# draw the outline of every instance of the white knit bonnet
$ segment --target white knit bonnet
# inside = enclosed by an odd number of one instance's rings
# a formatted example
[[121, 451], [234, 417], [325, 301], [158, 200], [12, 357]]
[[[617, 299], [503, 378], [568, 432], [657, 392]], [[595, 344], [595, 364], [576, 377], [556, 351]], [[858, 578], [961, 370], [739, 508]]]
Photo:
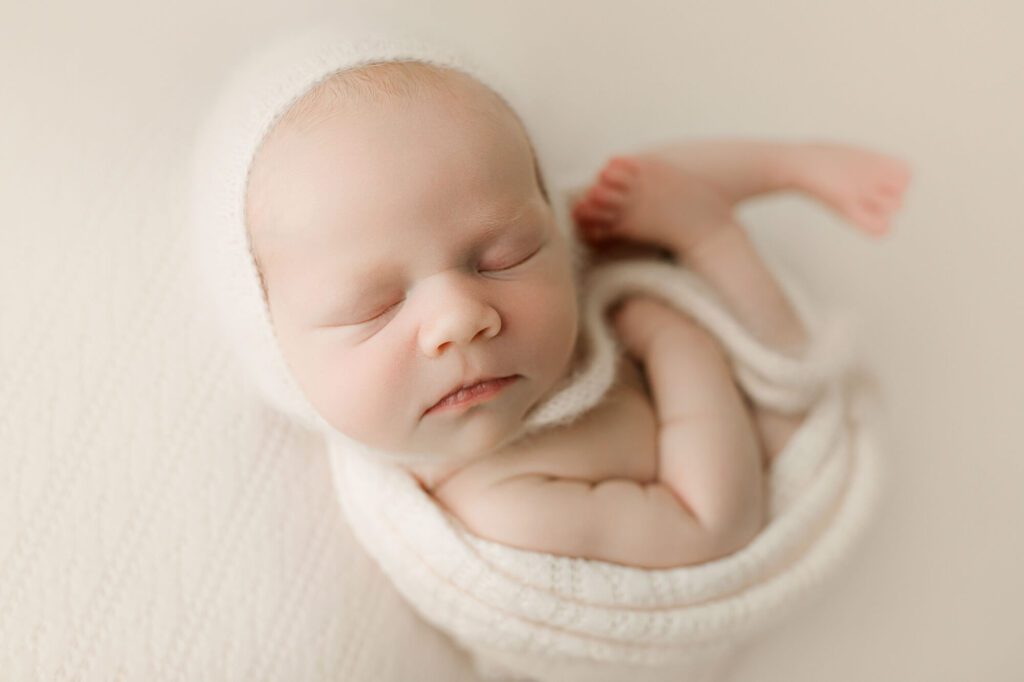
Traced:
[[[281, 116], [307, 91], [335, 72], [384, 61], [414, 60], [460, 70], [492, 88], [512, 105], [521, 98], [514, 87], [449, 48], [442, 49], [389, 31], [387, 35], [364, 25], [357, 28], [335, 26], [317, 27], [291, 34], [249, 58], [229, 80], [196, 137], [191, 178], [190, 220], [204, 303], [212, 305], [216, 317], [247, 378], [270, 403], [310, 428], [344, 438], [317, 413], [297, 384], [278, 347], [244, 222], [245, 194], [250, 167], [259, 145]], [[587, 355], [566, 380], [528, 414], [519, 436], [545, 426], [567, 422], [598, 402], [612, 384], [615, 346], [607, 329], [596, 329], [593, 324], [580, 327]], [[585, 251], [568, 222], [567, 193], [548, 180], [548, 188], [557, 222], [569, 238], [578, 287]]]

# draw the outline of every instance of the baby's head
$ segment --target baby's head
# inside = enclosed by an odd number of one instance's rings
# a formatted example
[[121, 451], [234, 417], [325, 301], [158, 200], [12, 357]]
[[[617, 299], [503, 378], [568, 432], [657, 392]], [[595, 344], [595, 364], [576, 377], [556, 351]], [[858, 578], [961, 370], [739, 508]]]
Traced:
[[[550, 393], [570, 371], [576, 347], [579, 316], [569, 239], [557, 226], [530, 141], [520, 121], [500, 96], [462, 71], [415, 61], [377, 63], [336, 73], [303, 95], [275, 124], [254, 156], [245, 196], [245, 221], [279, 347], [298, 385], [314, 409], [332, 427], [358, 441], [383, 450], [461, 459], [495, 451], [517, 434], [528, 411]], [[430, 410], [444, 396], [459, 386], [494, 377], [516, 377], [489, 399], [473, 404]]]

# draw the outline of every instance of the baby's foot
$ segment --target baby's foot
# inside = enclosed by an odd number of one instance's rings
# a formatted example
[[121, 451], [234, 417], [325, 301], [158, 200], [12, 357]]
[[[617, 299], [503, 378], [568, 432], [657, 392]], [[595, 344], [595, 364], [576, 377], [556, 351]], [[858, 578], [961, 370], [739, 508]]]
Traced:
[[707, 181], [655, 156], [617, 156], [608, 161], [595, 182], [574, 204], [572, 214], [584, 240], [598, 248], [617, 240], [649, 243], [667, 249], [680, 257], [721, 227], [732, 222], [732, 205], [719, 189]]
[[902, 196], [910, 181], [911, 171], [907, 163], [892, 157], [862, 149], [844, 145], [827, 143], [810, 143], [793, 146], [785, 156], [786, 171], [793, 186], [823, 201], [865, 231], [880, 236], [888, 231], [890, 217], [902, 204]]

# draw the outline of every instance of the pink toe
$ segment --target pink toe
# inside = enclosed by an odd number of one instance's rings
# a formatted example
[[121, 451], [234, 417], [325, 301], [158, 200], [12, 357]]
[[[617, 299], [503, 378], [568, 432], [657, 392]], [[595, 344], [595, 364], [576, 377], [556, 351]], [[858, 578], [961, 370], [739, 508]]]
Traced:
[[903, 162], [897, 161], [883, 185], [889, 190], [898, 193], [904, 192], [907, 188], [910, 182], [912, 173], [909, 165]]
[[609, 184], [601, 183], [592, 187], [588, 194], [588, 198], [596, 205], [608, 208], [616, 208], [621, 206], [624, 202], [626, 198], [626, 192], [616, 187]]
[[635, 178], [637, 169], [634, 163], [617, 163], [609, 162], [599, 175], [600, 181], [609, 186], [622, 190], [628, 190]]
[[585, 219], [578, 219], [577, 222], [582, 238], [589, 242], [600, 242], [610, 238], [609, 224], [605, 221]]
[[573, 211], [573, 216], [586, 220], [611, 221], [617, 217], [618, 211], [612, 208], [601, 206], [589, 201], [584, 201], [577, 204]]
[[893, 212], [899, 209], [902, 205], [902, 193], [898, 193], [893, 195], [879, 195], [878, 200], [884, 205], [886, 212]]
[[861, 200], [855, 219], [863, 228], [872, 233], [881, 234], [887, 231], [888, 222], [887, 219], [887, 211], [878, 203], [868, 198]]
[[611, 158], [605, 165], [600, 175], [602, 179], [607, 179], [617, 184], [628, 186], [638, 174], [640, 170], [640, 166], [636, 160], [627, 156], [617, 156]]

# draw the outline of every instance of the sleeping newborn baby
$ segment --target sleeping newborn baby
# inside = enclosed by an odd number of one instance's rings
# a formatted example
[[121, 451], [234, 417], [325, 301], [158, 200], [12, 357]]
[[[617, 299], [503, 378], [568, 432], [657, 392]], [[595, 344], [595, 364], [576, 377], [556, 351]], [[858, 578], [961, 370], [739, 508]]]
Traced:
[[[524, 549], [648, 568], [664, 568], [705, 562], [737, 551], [757, 534], [766, 520], [765, 470], [800, 424], [801, 417], [761, 410], [739, 390], [723, 347], [695, 320], [651, 296], [628, 297], [608, 314], [627, 355], [604, 402], [568, 425], [517, 438], [525, 415], [563, 382], [580, 352], [578, 294], [570, 240], [558, 227], [530, 140], [517, 116], [501, 97], [464, 72], [408, 60], [374, 64], [333, 74], [296, 102], [266, 136], [253, 161], [246, 193], [245, 222], [280, 350], [307, 400], [334, 429], [377, 449], [431, 455], [407, 466], [427, 492], [478, 536]], [[645, 248], [700, 275], [753, 336], [784, 353], [799, 356], [807, 339], [797, 315], [733, 214], [736, 203], [759, 194], [794, 189], [821, 200], [868, 233], [882, 235], [909, 179], [906, 164], [890, 157], [840, 145], [711, 140], [675, 145], [612, 158], [573, 206], [574, 221], [597, 263]]]

